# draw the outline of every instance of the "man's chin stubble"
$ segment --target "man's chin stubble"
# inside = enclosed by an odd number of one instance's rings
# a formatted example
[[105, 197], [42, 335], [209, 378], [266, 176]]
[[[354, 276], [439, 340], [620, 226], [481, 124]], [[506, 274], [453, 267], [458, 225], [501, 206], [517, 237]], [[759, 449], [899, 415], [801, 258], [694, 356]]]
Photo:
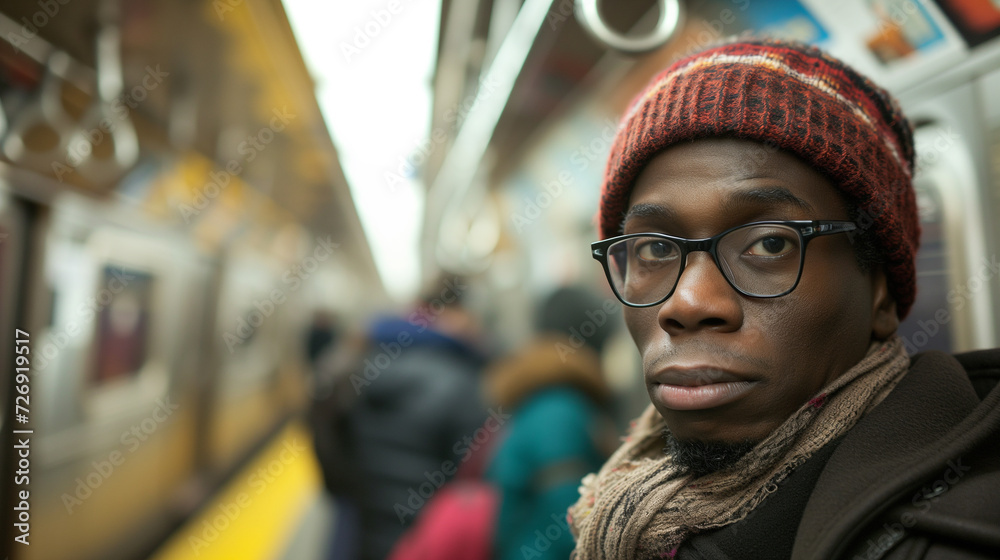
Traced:
[[745, 440], [737, 442], [708, 442], [696, 440], [679, 441], [669, 430], [664, 430], [662, 436], [666, 442], [665, 453], [673, 457], [674, 462], [698, 477], [727, 469], [733, 465], [756, 446], [758, 442], [749, 440]]

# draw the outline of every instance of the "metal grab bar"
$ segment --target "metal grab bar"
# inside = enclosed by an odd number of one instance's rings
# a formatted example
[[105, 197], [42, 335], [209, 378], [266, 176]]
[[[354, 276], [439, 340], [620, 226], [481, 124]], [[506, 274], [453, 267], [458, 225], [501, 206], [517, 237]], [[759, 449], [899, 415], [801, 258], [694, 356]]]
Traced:
[[[121, 59], [121, 42], [116, 1], [112, 0], [103, 0], [99, 7], [100, 29], [96, 37], [97, 95], [92, 105], [81, 120], [76, 133], [70, 141], [70, 151], [87, 155], [77, 167], [81, 175], [93, 184], [106, 187], [124, 175], [137, 162], [139, 155], [139, 144], [136, 130], [127, 112], [117, 114], [113, 106], [116, 99], [120, 104], [124, 81]], [[102, 158], [94, 147], [104, 142], [111, 142], [111, 151]]]
[[[61, 101], [62, 75], [69, 75], [72, 70], [73, 63], [68, 55], [61, 51], [54, 51], [48, 58], [38, 94], [25, 107], [13, 114], [9, 127], [0, 144], [0, 148], [5, 156], [19, 166], [46, 173], [52, 172], [55, 165], [74, 166], [75, 160], [71, 162], [67, 149], [71, 137], [75, 131], [75, 121], [64, 109]], [[37, 127], [46, 128], [56, 136], [55, 144], [46, 151], [37, 151], [29, 149], [26, 135]]]
[[637, 37], [624, 35], [610, 28], [600, 15], [598, 7], [599, 0], [575, 0], [575, 7], [576, 15], [582, 26], [594, 39], [610, 48], [630, 54], [638, 54], [653, 51], [666, 44], [680, 26], [682, 11], [679, 0], [659, 0], [659, 17], [655, 29], [649, 35]]

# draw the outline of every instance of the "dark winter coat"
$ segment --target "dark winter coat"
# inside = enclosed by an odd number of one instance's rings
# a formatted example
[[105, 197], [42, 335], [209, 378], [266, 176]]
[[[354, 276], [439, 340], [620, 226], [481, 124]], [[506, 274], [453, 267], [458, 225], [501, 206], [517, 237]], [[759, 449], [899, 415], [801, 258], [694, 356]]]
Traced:
[[432, 494], [454, 473], [454, 467], [463, 461], [469, 450], [469, 439], [483, 423], [487, 413], [480, 394], [482, 356], [463, 343], [451, 337], [398, 320], [389, 320], [376, 323], [372, 333], [372, 350], [361, 366], [360, 377], [354, 378], [360, 398], [350, 417], [357, 446], [355, 460], [363, 481], [358, 505], [361, 518], [361, 551], [363, 560], [385, 558], [394, 544], [409, 526]]

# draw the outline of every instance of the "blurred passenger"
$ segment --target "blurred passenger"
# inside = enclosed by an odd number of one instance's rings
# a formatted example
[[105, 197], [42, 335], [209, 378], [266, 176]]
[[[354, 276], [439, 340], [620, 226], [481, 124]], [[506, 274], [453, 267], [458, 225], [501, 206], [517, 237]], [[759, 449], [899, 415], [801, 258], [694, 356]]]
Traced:
[[420, 308], [404, 318], [380, 318], [370, 328], [368, 352], [349, 377], [356, 399], [350, 414], [350, 427], [354, 448], [350, 461], [360, 469], [363, 499], [358, 502], [361, 534], [361, 559], [384, 559], [427, 501], [428, 491], [435, 492], [454, 472], [446, 464], [458, 465], [465, 454], [464, 441], [482, 425], [486, 417], [486, 408], [481, 399], [481, 371], [485, 362], [483, 353], [476, 344], [479, 331], [475, 317], [460, 304], [465, 286], [459, 281], [445, 281], [442, 288], [425, 297]]
[[326, 350], [336, 344], [336, 339], [335, 320], [333, 315], [326, 311], [318, 311], [314, 313], [306, 334], [306, 354], [309, 365], [315, 368], [319, 359]]
[[539, 336], [519, 352], [494, 366], [487, 376], [488, 393], [500, 408], [513, 416], [508, 423], [508, 434], [500, 445], [488, 469], [487, 477], [502, 494], [495, 539], [495, 557], [499, 560], [531, 558], [567, 559], [574, 546], [566, 521], [566, 510], [577, 498], [581, 478], [601, 465], [616, 445], [613, 426], [605, 410], [610, 394], [602, 376], [598, 354], [612, 327], [611, 317], [599, 299], [580, 289], [563, 288], [551, 296], [542, 307], [539, 319]]
[[335, 518], [327, 558], [339, 560], [356, 560], [359, 556], [359, 541], [360, 535], [358, 506], [365, 498], [361, 484], [361, 473], [355, 461], [356, 449], [351, 417], [359, 396], [352, 386], [352, 379], [369, 350], [369, 341], [366, 333], [354, 332], [336, 337], [337, 342], [329, 345], [323, 353], [315, 359], [311, 404], [308, 419], [313, 435], [315, 453], [321, 468], [325, 488], [331, 496]]

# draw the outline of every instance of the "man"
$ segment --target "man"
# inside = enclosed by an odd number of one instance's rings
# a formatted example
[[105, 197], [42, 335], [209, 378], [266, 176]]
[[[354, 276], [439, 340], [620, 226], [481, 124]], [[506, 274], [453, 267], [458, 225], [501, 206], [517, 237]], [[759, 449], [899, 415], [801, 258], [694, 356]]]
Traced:
[[609, 158], [599, 213], [601, 238], [592, 248], [625, 310], [625, 322], [639, 349], [652, 405], [638, 418], [625, 442], [599, 472], [584, 479], [580, 499], [568, 512], [578, 559], [692, 558], [999, 558], [1000, 542], [1000, 352], [992, 350], [952, 356], [932, 351], [909, 358], [895, 332], [913, 303], [919, 226], [913, 188], [914, 151], [910, 125], [889, 95], [843, 63], [811, 47], [768, 40], [746, 40], [720, 45], [677, 62], [653, 80], [624, 116]]

